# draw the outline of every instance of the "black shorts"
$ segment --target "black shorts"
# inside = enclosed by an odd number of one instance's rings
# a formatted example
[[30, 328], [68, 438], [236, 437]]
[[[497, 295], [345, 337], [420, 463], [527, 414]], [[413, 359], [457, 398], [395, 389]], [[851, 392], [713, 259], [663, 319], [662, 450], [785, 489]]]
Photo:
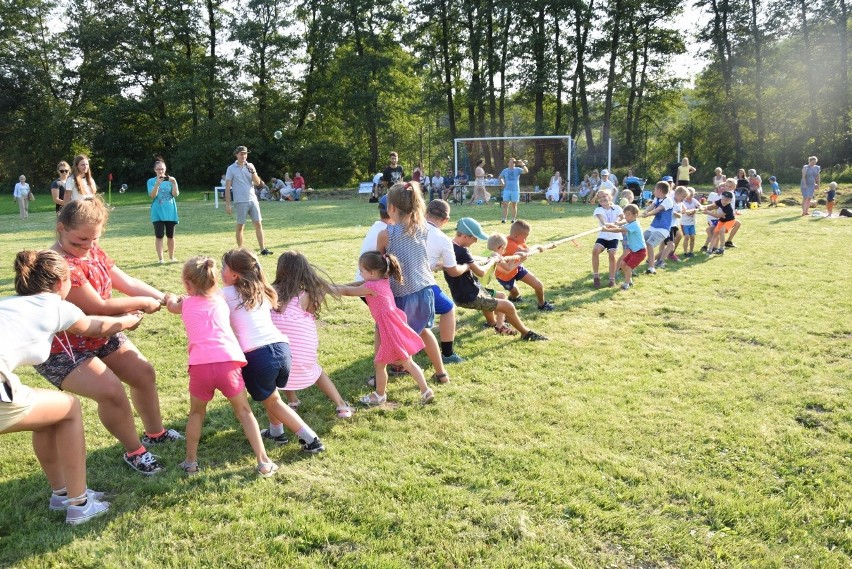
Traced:
[[679, 227], [671, 227], [670, 229], [669, 236], [664, 240], [664, 244], [666, 244], [675, 240], [679, 231]]
[[172, 221], [154, 221], [153, 223], [155, 232], [155, 236], [157, 239], [161, 239], [165, 236], [170, 239], [174, 239], [174, 230], [177, 223]]
[[601, 245], [605, 250], [610, 251], [614, 251], [618, 249], [618, 245], [619, 239], [607, 239], [599, 238], [595, 241], [595, 245]]

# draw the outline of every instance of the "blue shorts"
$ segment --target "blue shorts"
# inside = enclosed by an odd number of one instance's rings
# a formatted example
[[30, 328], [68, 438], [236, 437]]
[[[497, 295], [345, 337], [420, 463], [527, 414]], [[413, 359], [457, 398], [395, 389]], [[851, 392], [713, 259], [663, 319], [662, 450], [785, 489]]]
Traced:
[[400, 297], [395, 297], [396, 306], [402, 310], [406, 315], [408, 324], [416, 333], [420, 334], [424, 329], [432, 327], [434, 323], [435, 309], [435, 300], [432, 287], [430, 286], [416, 292]]
[[291, 364], [291, 355], [289, 344], [284, 341], [263, 346], [245, 353], [247, 364], [242, 369], [243, 378], [246, 388], [254, 401], [265, 401], [278, 389], [284, 389], [288, 382]]
[[498, 278], [497, 280], [505, 290], [510, 291], [513, 289], [516, 281], [521, 280], [529, 273], [522, 265], [519, 265], [517, 273], [512, 279], [505, 281]]
[[502, 200], [505, 202], [520, 202], [520, 190], [515, 190], [503, 189], [502, 196]]
[[431, 287], [433, 292], [434, 302], [434, 312], [438, 315], [442, 315], [451, 312], [455, 306], [451, 298], [446, 295], [440, 287], [436, 284]]
[[696, 235], [696, 230], [695, 225], [681, 225], [681, 229], [683, 233], [684, 236], [692, 236]]

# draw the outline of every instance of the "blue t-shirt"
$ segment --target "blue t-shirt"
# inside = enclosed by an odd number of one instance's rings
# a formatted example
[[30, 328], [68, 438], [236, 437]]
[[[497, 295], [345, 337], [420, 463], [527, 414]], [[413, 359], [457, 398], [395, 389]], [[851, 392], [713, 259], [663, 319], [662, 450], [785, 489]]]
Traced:
[[655, 214], [650, 226], [652, 229], [665, 230], [666, 233], [670, 230], [674, 203], [672, 199], [668, 197], [661, 199], [658, 198], [653, 201], [654, 209], [662, 205], [663, 210]]
[[781, 193], [780, 187], [776, 180], [776, 182], [771, 182], [771, 189], [773, 194], [776, 195], [780, 195]]
[[515, 167], [513, 168], [506, 168], [500, 173], [499, 177], [505, 181], [505, 189], [511, 191], [520, 191], [519, 184], [520, 177], [524, 171], [521, 167]]
[[[178, 223], [178, 215], [176, 201], [172, 194], [172, 183], [169, 181], [163, 181], [160, 185], [157, 197], [152, 200], [150, 217], [152, 222], [161, 221], [169, 221]], [[150, 178], [147, 183], [147, 189], [150, 196], [158, 178]]]
[[625, 225], [625, 229], [627, 230], [626, 239], [626, 247], [632, 251], [636, 252], [645, 249], [645, 242], [643, 236], [643, 232], [638, 220], [635, 220]]

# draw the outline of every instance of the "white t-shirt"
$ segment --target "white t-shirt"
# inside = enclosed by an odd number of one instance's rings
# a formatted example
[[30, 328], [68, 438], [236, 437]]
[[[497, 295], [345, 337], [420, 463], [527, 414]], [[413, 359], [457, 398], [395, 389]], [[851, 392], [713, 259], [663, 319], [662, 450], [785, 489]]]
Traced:
[[[713, 190], [707, 197], [707, 204], [710, 205], [715, 204], [715, 202], [721, 199], [721, 195]], [[713, 220], [714, 221], [718, 219], [711, 215], [707, 215], [707, 222], [709, 226]]]
[[449, 268], [457, 266], [452, 240], [439, 228], [428, 222], [428, 233], [426, 246], [429, 265], [432, 270], [439, 264], [444, 268]]
[[[683, 208], [682, 212], [687, 210], [691, 210], [696, 208], [701, 204], [693, 198], [691, 198], [684, 200], [683, 204]], [[681, 226], [695, 226], [695, 214], [690, 215], [683, 213], [681, 220]]]
[[384, 173], [380, 172], [373, 177], [372, 181], [374, 185], [377, 185], [381, 183], [383, 174]]
[[[387, 229], [387, 223], [381, 220], [377, 220], [371, 227], [363, 240], [359, 257], [365, 252], [372, 251], [377, 249], [377, 244], [378, 236], [383, 230]], [[363, 281], [365, 280], [360, 272], [360, 266], [356, 267], [355, 281]]]
[[[604, 218], [604, 223], [601, 223], [601, 226], [615, 223], [623, 213], [621, 206], [613, 205], [609, 210], [599, 206], [594, 211], [593, 215], [600, 221], [600, 216]], [[601, 231], [598, 236], [599, 239], [614, 240], [612, 239], [623, 240], [623, 233], [607, 232]]]
[[266, 298], [261, 305], [250, 310], [241, 305], [241, 300], [234, 286], [228, 286], [221, 289], [230, 311], [230, 323], [243, 352], [245, 352], [274, 343], [283, 342], [289, 343], [287, 336], [280, 332], [273, 322], [271, 316], [271, 304]]
[[47, 360], [50, 354], [50, 348], [55, 334], [70, 327], [85, 316], [80, 308], [62, 299], [58, 294], [47, 292], [34, 295], [6, 297], [0, 300], [0, 357], [6, 364], [9, 370], [13, 370], [20, 365], [37, 365]]
[[670, 228], [679, 227], [680, 219], [682, 219], [674, 214], [681, 213], [683, 209], [683, 204], [675, 201], [672, 208], [672, 218]]

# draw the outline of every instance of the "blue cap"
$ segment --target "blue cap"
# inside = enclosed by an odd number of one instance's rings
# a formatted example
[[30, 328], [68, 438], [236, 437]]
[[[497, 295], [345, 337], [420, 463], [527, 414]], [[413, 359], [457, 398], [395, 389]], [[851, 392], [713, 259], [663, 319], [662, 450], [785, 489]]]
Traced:
[[472, 218], [468, 217], [459, 219], [456, 229], [458, 233], [475, 237], [478, 239], [487, 240], [488, 236], [484, 234], [480, 224]]
[[383, 195], [379, 200], [379, 208], [385, 210], [387, 210], [387, 195]]
[[661, 181], [670, 182], [674, 181], [672, 176], [666, 175], [661, 178]]

